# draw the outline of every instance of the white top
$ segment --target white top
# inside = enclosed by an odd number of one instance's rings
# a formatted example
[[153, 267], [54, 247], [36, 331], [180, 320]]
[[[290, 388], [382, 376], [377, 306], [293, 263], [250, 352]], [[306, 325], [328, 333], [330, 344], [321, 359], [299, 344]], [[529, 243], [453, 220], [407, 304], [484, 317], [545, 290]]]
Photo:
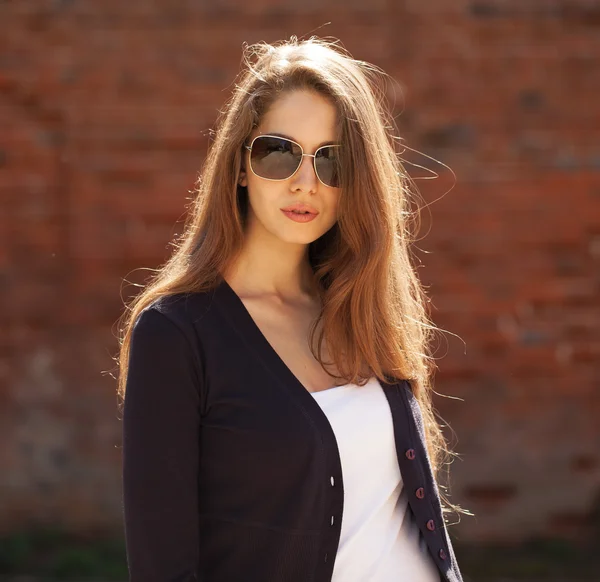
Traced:
[[373, 377], [362, 387], [355, 384], [348, 384], [317, 392], [311, 393], [328, 418], [336, 437], [341, 459], [344, 495], [340, 542], [334, 565], [332, 582], [439, 582], [440, 574], [422, 538], [409, 508], [396, 453], [391, 412], [387, 399], [377, 378]]

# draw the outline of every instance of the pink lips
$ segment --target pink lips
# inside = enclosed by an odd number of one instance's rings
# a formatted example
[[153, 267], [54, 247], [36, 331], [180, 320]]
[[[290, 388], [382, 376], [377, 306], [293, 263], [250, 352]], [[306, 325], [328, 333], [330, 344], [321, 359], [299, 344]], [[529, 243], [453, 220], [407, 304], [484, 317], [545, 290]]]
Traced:
[[304, 223], [305, 222], [309, 222], [313, 220], [317, 217], [317, 214], [308, 213], [302, 214], [302, 213], [285, 210], [282, 209], [282, 211], [287, 217], [296, 222]]
[[312, 221], [319, 214], [317, 210], [308, 204], [300, 202], [297, 202], [287, 207], [281, 209], [284, 214], [293, 221], [303, 223]]
[[282, 209], [282, 211], [295, 211], [301, 213], [307, 212], [311, 214], [317, 215], [318, 211], [311, 206], [307, 204], [298, 202], [291, 205]]

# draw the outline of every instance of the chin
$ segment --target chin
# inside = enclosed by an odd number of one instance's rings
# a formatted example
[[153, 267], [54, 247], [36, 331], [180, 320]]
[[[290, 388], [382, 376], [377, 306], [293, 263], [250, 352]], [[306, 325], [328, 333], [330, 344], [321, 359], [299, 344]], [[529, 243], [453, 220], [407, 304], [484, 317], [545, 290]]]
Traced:
[[289, 243], [300, 244], [309, 244], [313, 242], [319, 238], [322, 234], [319, 229], [318, 231], [313, 230], [309, 232], [308, 230], [302, 233], [285, 232], [281, 232], [276, 235], [282, 240]]

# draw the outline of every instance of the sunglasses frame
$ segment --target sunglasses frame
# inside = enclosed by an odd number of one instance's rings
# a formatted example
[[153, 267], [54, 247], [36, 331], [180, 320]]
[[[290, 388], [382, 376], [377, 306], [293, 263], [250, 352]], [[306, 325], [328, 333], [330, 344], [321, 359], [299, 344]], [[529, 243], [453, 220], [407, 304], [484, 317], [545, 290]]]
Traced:
[[[297, 173], [301, 166], [303, 157], [313, 157], [313, 168], [316, 176], [321, 183], [327, 187], [332, 188], [340, 188], [340, 186], [333, 186], [326, 184], [320, 177], [316, 165], [316, 157], [319, 151], [325, 148], [336, 147], [341, 147], [341, 144], [331, 144], [322, 146], [317, 149], [314, 154], [305, 154], [301, 144], [293, 140], [277, 135], [265, 134], [261, 134], [252, 139], [250, 145], [244, 144], [244, 147], [249, 150], [250, 154], [249, 159], [249, 165], [253, 174], [260, 178], [265, 180], [278, 182], [287, 180], [293, 177]], [[252, 167], [252, 158], [251, 154], [253, 145], [256, 140], [263, 137], [269, 137], [286, 141], [296, 145], [300, 148], [301, 154], [301, 159], [295, 171], [289, 176], [287, 178], [275, 179], [266, 178], [257, 174]]]

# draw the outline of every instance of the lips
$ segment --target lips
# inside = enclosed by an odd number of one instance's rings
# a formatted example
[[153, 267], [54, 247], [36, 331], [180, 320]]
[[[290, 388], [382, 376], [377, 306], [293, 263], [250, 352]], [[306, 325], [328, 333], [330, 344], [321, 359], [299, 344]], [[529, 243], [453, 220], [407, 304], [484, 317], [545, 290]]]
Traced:
[[281, 209], [282, 211], [292, 212], [300, 214], [308, 214], [317, 215], [318, 211], [310, 205], [303, 203], [297, 203]]

